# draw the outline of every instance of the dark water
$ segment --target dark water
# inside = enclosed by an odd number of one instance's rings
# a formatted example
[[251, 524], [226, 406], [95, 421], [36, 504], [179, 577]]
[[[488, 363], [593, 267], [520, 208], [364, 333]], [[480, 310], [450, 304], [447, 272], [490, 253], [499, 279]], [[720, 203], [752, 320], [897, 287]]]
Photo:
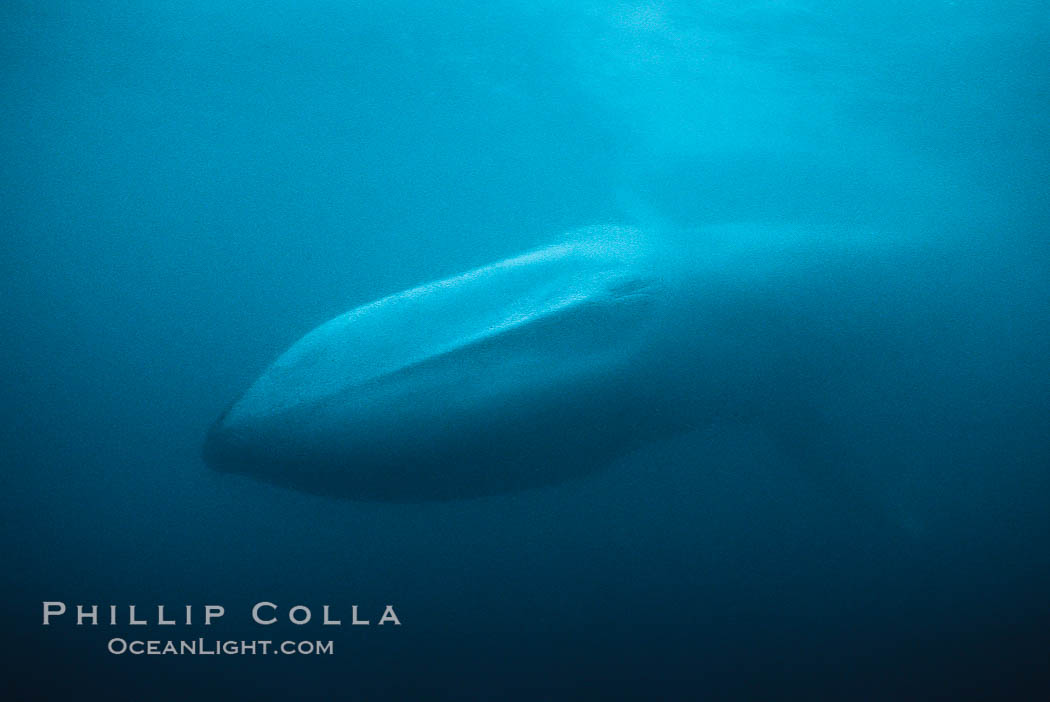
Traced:
[[[1041, 2], [451, 3], [113, 3], [7, 2], [0, 12], [0, 151], [2, 446], [4, 676], [14, 699], [321, 698], [378, 699], [1042, 698], [1050, 689], [1050, 467], [1047, 316], [1050, 57]], [[892, 491], [866, 471], [850, 490], [794, 469], [770, 438], [742, 424], [714, 424], [631, 455], [591, 478], [501, 497], [414, 505], [371, 504], [306, 495], [206, 470], [199, 453], [207, 427], [275, 356], [312, 327], [358, 303], [537, 246], [580, 224], [623, 221], [688, 232], [736, 221], [910, 233], [935, 242], [944, 287], [925, 290], [926, 304], [971, 290], [979, 342], [915, 375], [926, 445], [910, 435], [899, 452], [872, 438], [870, 457], [905, 456], [914, 469], [908, 519], [878, 513]], [[334, 656], [113, 656], [105, 649], [110, 637], [334, 640]], [[227, 615], [212, 627], [73, 626], [71, 614], [42, 628], [42, 601], [103, 605], [226, 605]], [[332, 610], [346, 624], [356, 603], [373, 627], [251, 626], [248, 611], [260, 600]], [[937, 385], [927, 377], [965, 375], [948, 364], [973, 356], [997, 359], [995, 381]], [[886, 280], [886, 310], [907, 309], [911, 293], [891, 277]], [[837, 417], [870, 416], [861, 396], [844, 396], [833, 410]], [[385, 604], [394, 604], [403, 626], [374, 626]], [[902, 382], [888, 362], [886, 384]]]

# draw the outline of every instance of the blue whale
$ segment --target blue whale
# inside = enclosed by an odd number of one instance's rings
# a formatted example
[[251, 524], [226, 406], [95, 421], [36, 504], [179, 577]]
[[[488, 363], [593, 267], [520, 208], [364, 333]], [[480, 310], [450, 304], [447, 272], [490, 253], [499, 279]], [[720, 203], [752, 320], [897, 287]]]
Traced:
[[[947, 466], [979, 442], [986, 454], [1021, 394], [1032, 398], [1031, 408], [1045, 406], [1043, 369], [1018, 365], [1014, 351], [1035, 332], [1003, 316], [997, 304], [1026, 305], [1012, 284], [976, 285], [979, 255], [937, 240], [752, 224], [713, 226], [686, 239], [659, 238], [632, 227], [594, 226], [572, 232], [559, 243], [377, 300], [340, 315], [309, 332], [275, 361], [211, 427], [203, 451], [210, 466], [308, 492], [366, 500], [411, 501], [475, 497], [550, 485], [600, 469], [645, 444], [726, 421], [757, 425], [780, 454], [840, 490], [860, 483], [914, 482], [916, 456]], [[947, 453], [928, 450], [940, 440]], [[997, 395], [1004, 382], [1014, 391]], [[965, 251], [952, 259], [944, 250]]]

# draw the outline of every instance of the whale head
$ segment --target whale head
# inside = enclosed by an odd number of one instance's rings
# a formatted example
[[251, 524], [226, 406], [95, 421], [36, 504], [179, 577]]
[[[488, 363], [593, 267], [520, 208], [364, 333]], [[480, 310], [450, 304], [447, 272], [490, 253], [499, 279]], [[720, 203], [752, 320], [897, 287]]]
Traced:
[[595, 470], [672, 424], [657, 402], [644, 357], [660, 321], [667, 290], [650, 239], [637, 229], [603, 226], [576, 231], [566, 241], [407, 290], [350, 310], [312, 330], [279, 357], [214, 423], [204, 443], [204, 458], [212, 467], [322, 494], [365, 499], [407, 500], [444, 499], [484, 495], [554, 483]]

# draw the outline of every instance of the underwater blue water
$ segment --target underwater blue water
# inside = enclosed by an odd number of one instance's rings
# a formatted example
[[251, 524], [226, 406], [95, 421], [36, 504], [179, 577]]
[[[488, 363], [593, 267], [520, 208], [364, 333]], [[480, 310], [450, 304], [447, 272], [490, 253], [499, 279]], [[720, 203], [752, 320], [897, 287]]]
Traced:
[[[1050, 132], [1050, 14], [1040, 2], [720, 2], [264, 3], [230, 2], [6, 2], [0, 10], [0, 447], [0, 597], [10, 699], [403, 698], [407, 699], [1038, 698], [1050, 690], [1050, 372]], [[839, 441], [865, 458], [844, 480], [784, 455], [781, 438], [723, 416], [647, 446], [582, 479], [495, 497], [414, 504], [358, 502], [286, 489], [206, 469], [200, 450], [209, 426], [270, 362], [310, 329], [358, 304], [554, 242], [567, 230], [599, 222], [649, 227], [696, 256], [708, 231], [733, 232], [734, 222], [762, 222], [768, 231], [886, 232], [924, 250], [932, 282], [923, 267], [866, 281], [876, 319], [972, 309], [963, 322], [930, 330], [939, 353], [918, 363], [884, 362], [885, 386], [905, 399], [903, 415], [883, 416], [863, 393], [847, 394], [796, 423], [802, 452]], [[226, 605], [227, 615], [215, 629], [144, 626], [150, 637], [334, 639], [334, 657], [110, 656], [105, 641], [129, 627], [40, 626], [42, 601], [104, 605]], [[257, 601], [332, 607], [346, 623], [353, 603], [374, 619], [393, 603], [401, 627], [249, 626], [246, 612]]]

